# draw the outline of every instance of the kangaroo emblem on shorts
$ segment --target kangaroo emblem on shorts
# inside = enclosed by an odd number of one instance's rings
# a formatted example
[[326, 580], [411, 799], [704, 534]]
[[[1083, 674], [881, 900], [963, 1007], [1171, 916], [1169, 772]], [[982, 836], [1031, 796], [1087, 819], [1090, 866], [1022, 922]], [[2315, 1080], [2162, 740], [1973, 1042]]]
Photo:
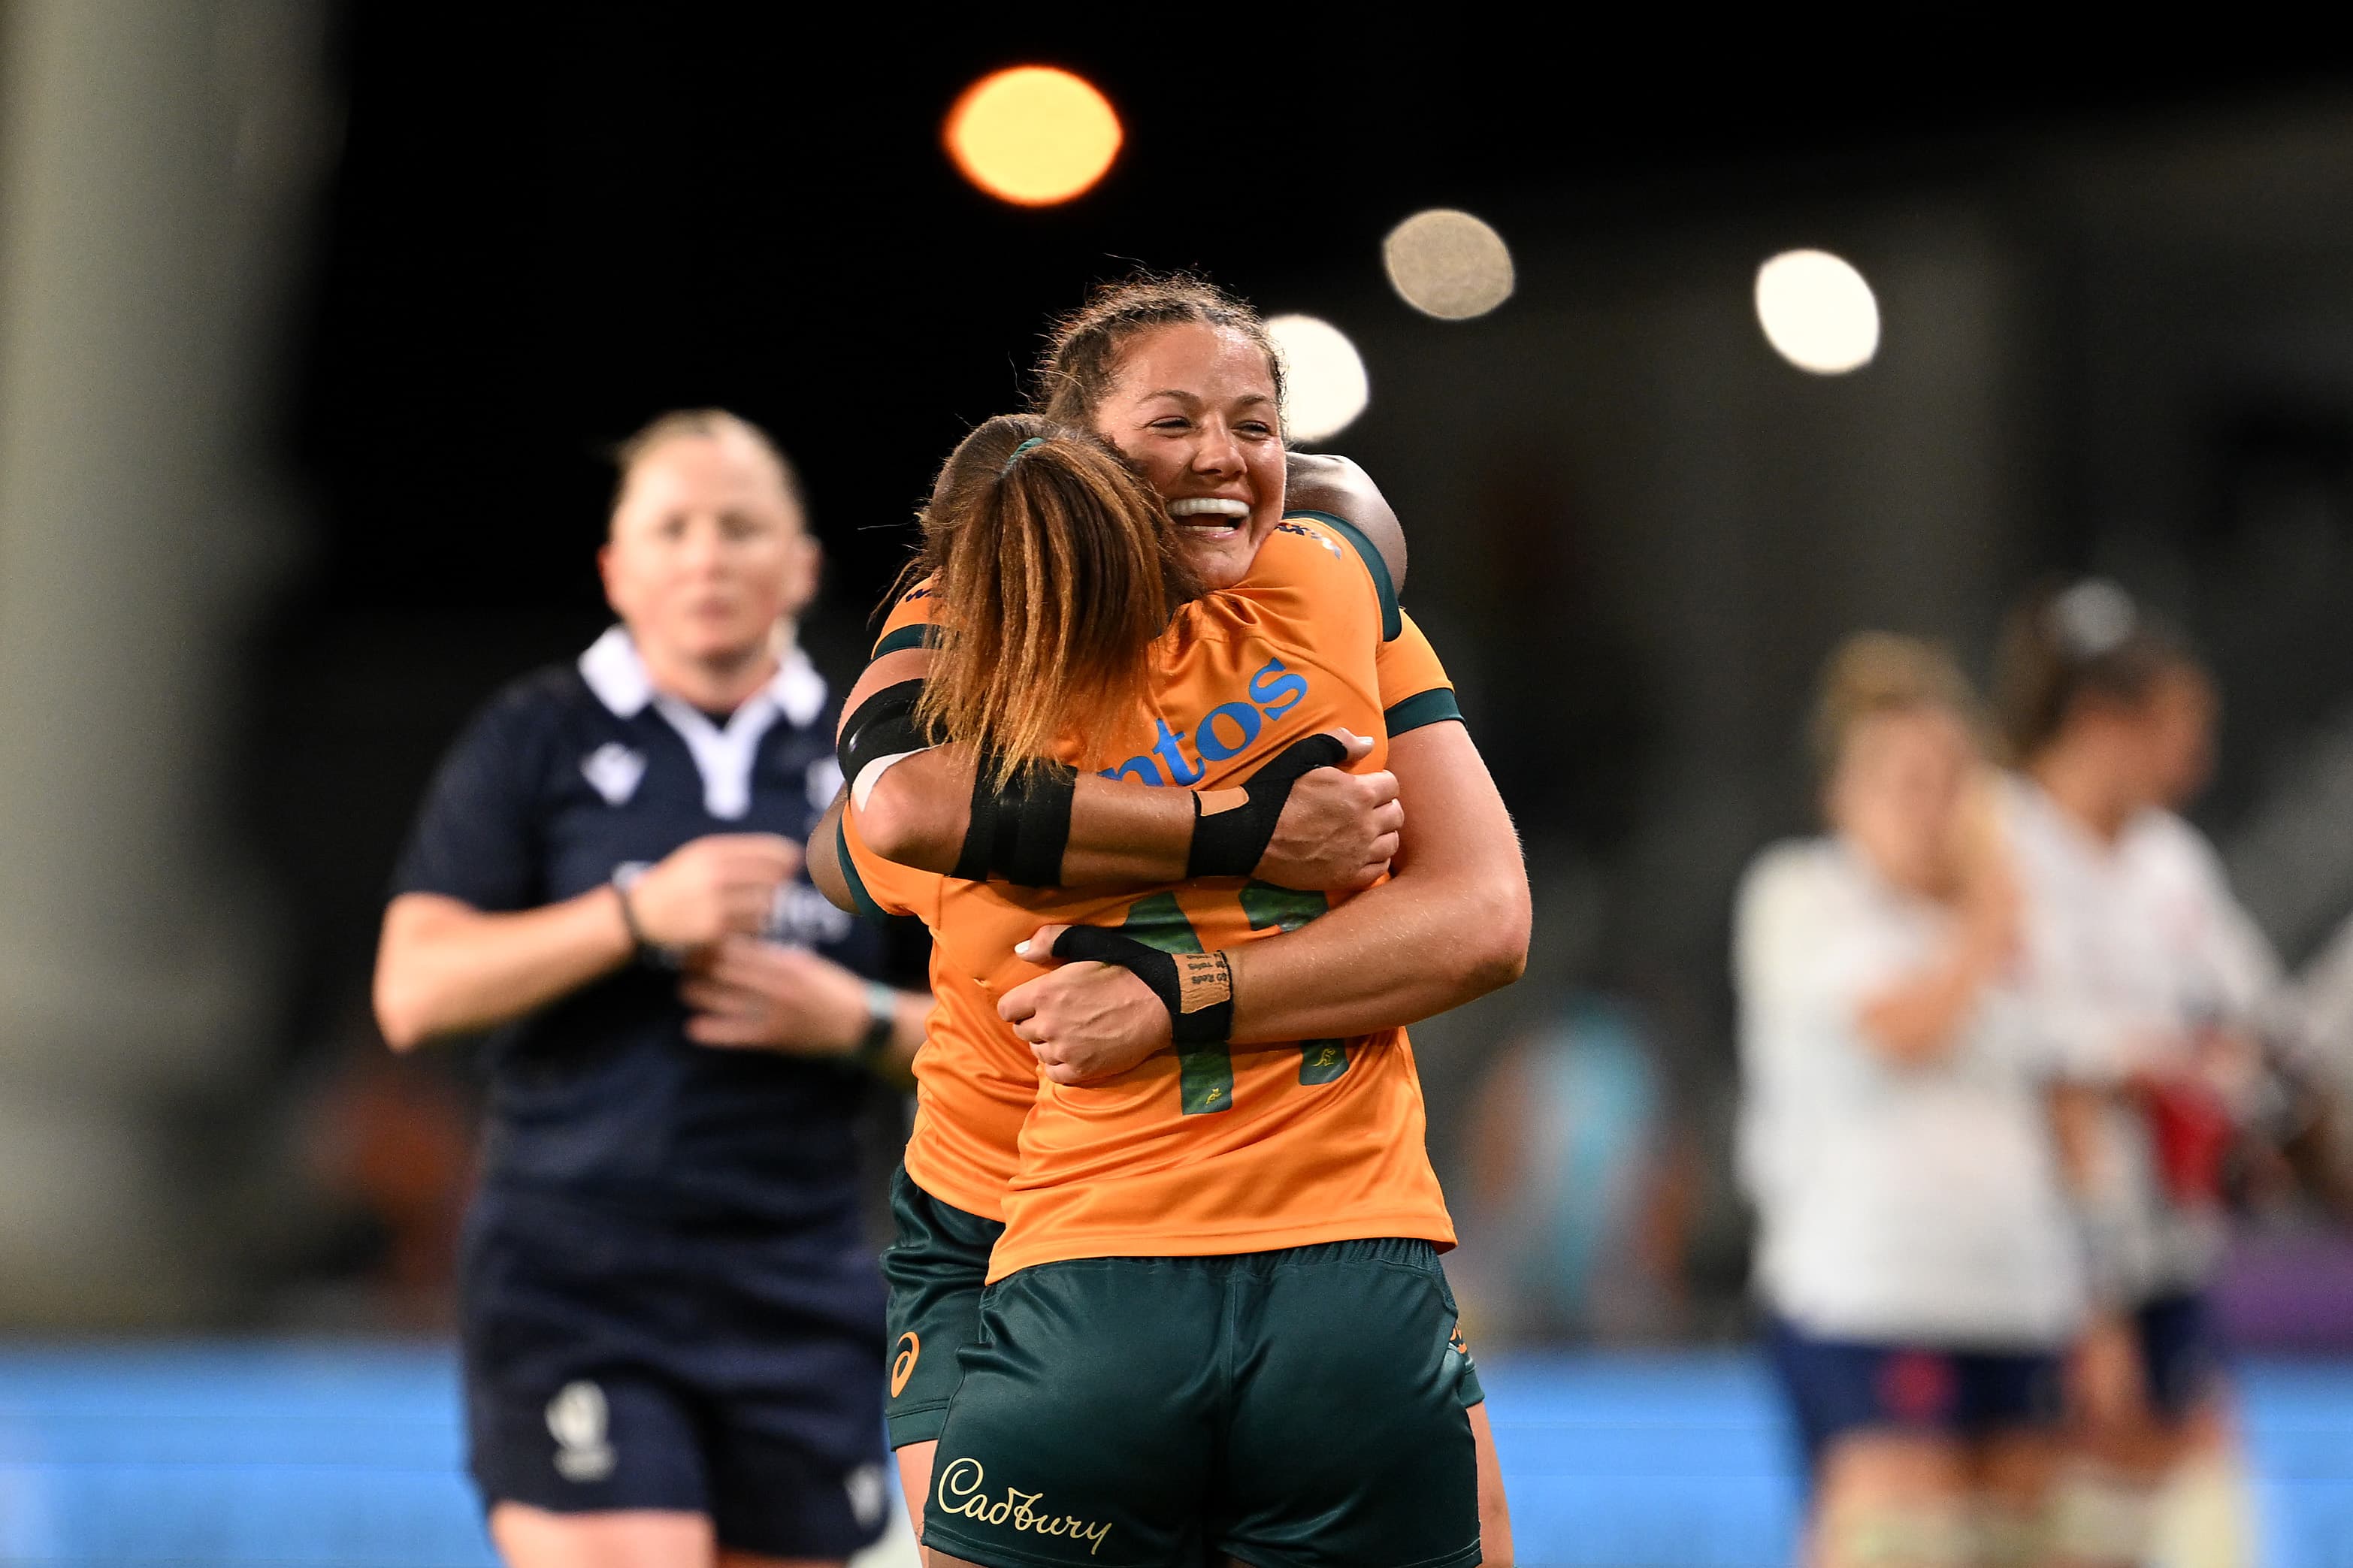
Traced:
[[606, 1479], [614, 1470], [616, 1455], [607, 1439], [608, 1405], [601, 1388], [594, 1382], [580, 1379], [566, 1385], [548, 1403], [545, 1414], [547, 1425], [559, 1447], [554, 1461], [558, 1473], [570, 1481], [584, 1483]]

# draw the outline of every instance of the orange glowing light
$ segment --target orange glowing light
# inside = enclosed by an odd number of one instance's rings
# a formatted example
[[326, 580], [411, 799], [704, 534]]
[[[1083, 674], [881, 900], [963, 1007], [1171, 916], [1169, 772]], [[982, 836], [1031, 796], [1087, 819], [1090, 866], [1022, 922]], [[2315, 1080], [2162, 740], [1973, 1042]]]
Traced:
[[1085, 79], [1058, 68], [1030, 66], [999, 70], [968, 88], [951, 110], [945, 125], [945, 143], [961, 171], [985, 192], [1018, 205], [1047, 205], [1069, 200], [1091, 188], [1109, 168], [1122, 146], [1123, 131], [1116, 113], [1103, 94]]

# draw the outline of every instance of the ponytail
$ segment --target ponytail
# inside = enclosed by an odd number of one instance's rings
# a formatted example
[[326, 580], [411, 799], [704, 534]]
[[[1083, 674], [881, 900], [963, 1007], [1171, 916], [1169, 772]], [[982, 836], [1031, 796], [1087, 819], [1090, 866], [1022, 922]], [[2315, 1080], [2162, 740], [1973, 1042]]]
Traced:
[[923, 549], [906, 575], [931, 578], [941, 602], [928, 673], [914, 715], [918, 728], [939, 742], [969, 744], [979, 757], [984, 785], [1001, 790], [1070, 743], [1091, 754], [1108, 746], [1119, 727], [1147, 703], [1155, 643], [1199, 585], [1178, 554], [1162, 502], [1106, 443], [1034, 415], [992, 417], [967, 436], [944, 465], [922, 518]]
[[2129, 709], [2143, 704], [2159, 678], [2178, 670], [2199, 671], [2199, 661], [2177, 633], [2142, 610], [2124, 589], [2109, 580], [2093, 578], [2033, 593], [2011, 614], [1996, 658], [1996, 691], [2001, 726], [2015, 762], [2028, 763], [2056, 739], [2073, 716], [2088, 704]]

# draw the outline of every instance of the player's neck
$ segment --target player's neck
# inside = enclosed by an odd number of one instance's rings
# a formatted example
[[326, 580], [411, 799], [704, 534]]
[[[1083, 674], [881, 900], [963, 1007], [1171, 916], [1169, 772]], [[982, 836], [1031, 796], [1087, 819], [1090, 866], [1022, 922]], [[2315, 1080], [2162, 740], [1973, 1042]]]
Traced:
[[775, 633], [761, 644], [720, 655], [691, 657], [673, 654], [639, 643], [639, 652], [654, 689], [711, 715], [731, 714], [773, 680], [795, 646], [796, 626], [791, 619], [780, 621]]
[[2028, 771], [2063, 814], [2104, 844], [2114, 845], [2135, 813], [2134, 805], [2116, 785], [2102, 760], [2089, 754], [2082, 748], [2059, 744], [2036, 759]]

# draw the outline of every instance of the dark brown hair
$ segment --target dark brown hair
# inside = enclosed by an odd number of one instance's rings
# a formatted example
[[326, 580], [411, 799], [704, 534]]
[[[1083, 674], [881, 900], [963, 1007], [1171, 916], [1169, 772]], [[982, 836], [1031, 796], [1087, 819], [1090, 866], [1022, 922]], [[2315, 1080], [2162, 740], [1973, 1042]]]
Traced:
[[1952, 657], [1941, 646], [1918, 638], [1881, 630], [1852, 634], [1839, 644], [1824, 665], [1810, 730], [1811, 744], [1820, 776], [1826, 784], [1836, 770], [1856, 724], [1876, 715], [1934, 709], [1951, 713], [1983, 741], [1982, 710], [1974, 691]]
[[1229, 330], [1245, 337], [1265, 353], [1278, 404], [1283, 399], [1284, 379], [1282, 358], [1261, 319], [1250, 305], [1199, 277], [1186, 273], [1141, 273], [1096, 287], [1079, 309], [1058, 321], [1049, 331], [1047, 347], [1037, 366], [1030, 405], [1033, 411], [1078, 429], [1093, 429], [1096, 411], [1114, 381], [1123, 347], [1135, 335], [1160, 327], [1194, 321]]
[[923, 550], [902, 580], [930, 576], [942, 606], [917, 721], [940, 742], [969, 744], [995, 762], [998, 787], [1069, 741], [1095, 751], [1147, 700], [1155, 646], [1183, 603], [1199, 593], [1198, 581], [1180, 558], [1160, 500], [1100, 437], [1033, 414], [993, 417], [969, 434], [943, 466], [922, 517]]
[[2131, 710], [2143, 704], [2160, 678], [2174, 672], [2202, 673], [2202, 666], [2179, 633], [2145, 612], [2121, 587], [2105, 579], [2088, 579], [2068, 584], [2048, 584], [2029, 595], [2010, 616], [1996, 658], [1996, 694], [2002, 731], [2016, 762], [2027, 763], [2051, 744], [2074, 713], [2088, 704]]
[[786, 493], [797, 510], [806, 516], [806, 500], [797, 469], [764, 428], [731, 412], [718, 407], [671, 411], [659, 415], [615, 447], [610, 454], [617, 469], [616, 488], [608, 510], [617, 510], [637, 465], [652, 451], [672, 440], [683, 437], [720, 438], [732, 434], [748, 440], [777, 467]]

